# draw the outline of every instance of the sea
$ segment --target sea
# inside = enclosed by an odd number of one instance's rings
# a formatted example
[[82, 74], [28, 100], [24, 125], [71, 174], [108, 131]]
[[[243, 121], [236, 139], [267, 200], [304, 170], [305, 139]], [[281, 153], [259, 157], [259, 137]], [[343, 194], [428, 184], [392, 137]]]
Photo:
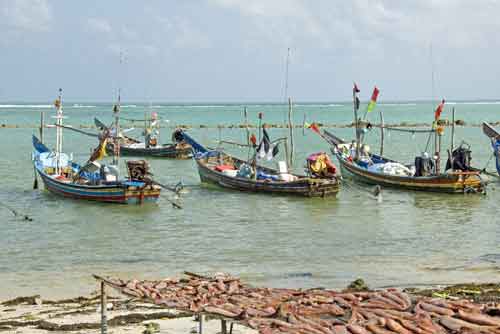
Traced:
[[[497, 178], [491, 177], [486, 195], [454, 195], [383, 189], [381, 201], [373, 197], [373, 187], [345, 178], [337, 197], [314, 199], [246, 193], [222, 189], [201, 183], [193, 160], [149, 159], [155, 180], [172, 186], [182, 181], [186, 188], [178, 200], [184, 209], [174, 209], [170, 203], [174, 195], [164, 191], [157, 204], [127, 206], [70, 200], [56, 196], [43, 189], [33, 190], [32, 135], [38, 135], [41, 111], [47, 124], [53, 123], [54, 109], [51, 102], [32, 103], [10, 102], [0, 104], [0, 142], [2, 157], [0, 161], [0, 300], [17, 296], [39, 294], [45, 297], [66, 297], [88, 293], [97, 287], [92, 274], [144, 279], [181, 275], [183, 271], [206, 273], [226, 272], [240, 277], [251, 284], [278, 287], [316, 287], [343, 288], [356, 278], [363, 278], [370, 287], [439, 285], [463, 282], [498, 282], [500, 275], [500, 189]], [[288, 110], [285, 104], [257, 103], [182, 103], [123, 103], [121, 111], [122, 119], [141, 119], [155, 111], [161, 120], [161, 143], [169, 143], [175, 126], [186, 126], [189, 134], [207, 146], [218, 148], [220, 140], [246, 143], [243, 108], [247, 107], [250, 132], [258, 134], [259, 112], [264, 123], [284, 124]], [[304, 122], [321, 124], [348, 141], [353, 138], [352, 107], [349, 102], [297, 103], [293, 107], [295, 154], [293, 164], [294, 172], [303, 173], [306, 155], [316, 152], [329, 152], [329, 145], [314, 132], [300, 127]], [[457, 118], [466, 124], [455, 128], [455, 146], [464, 143], [471, 146], [473, 166], [495, 171], [489, 139], [483, 134], [479, 125], [484, 121], [496, 122], [500, 120], [500, 101], [459, 101], [447, 103], [441, 118], [450, 119], [453, 107]], [[367, 119], [378, 124], [381, 110], [387, 124], [430, 124], [437, 104], [429, 102], [395, 102], [378, 104]], [[385, 156], [409, 163], [428, 148], [426, 134], [389, 131], [385, 133]], [[112, 104], [64, 102], [65, 123], [92, 132], [94, 116], [109, 124], [112, 120]], [[78, 161], [85, 162], [97, 142], [95, 138], [64, 130], [63, 149]], [[379, 152], [380, 130], [374, 128], [365, 135], [372, 152]], [[122, 121], [129, 136], [141, 137], [142, 122]], [[224, 143], [223, 149], [245, 159], [249, 154], [247, 149]], [[55, 129], [47, 127], [44, 131], [44, 139], [48, 146], [55, 146]], [[450, 128], [446, 128], [443, 138], [443, 161], [450, 146]], [[288, 129], [272, 128], [268, 131], [271, 139], [288, 135]], [[133, 158], [121, 158], [121, 170], [125, 175], [125, 161]], [[285, 159], [282, 152], [270, 165]]]

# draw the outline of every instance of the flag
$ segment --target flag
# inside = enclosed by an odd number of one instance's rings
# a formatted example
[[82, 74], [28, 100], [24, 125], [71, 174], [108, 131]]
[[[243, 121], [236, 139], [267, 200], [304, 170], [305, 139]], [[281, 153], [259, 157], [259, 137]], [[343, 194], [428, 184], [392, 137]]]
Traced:
[[320, 134], [319, 126], [315, 123], [310, 124], [306, 122], [304, 122], [304, 128], [306, 128], [310, 129], [315, 132], [319, 134]]
[[272, 156], [275, 157], [279, 152], [279, 144], [280, 143], [276, 144], [273, 148], [272, 152]]
[[261, 112], [258, 113], [258, 118], [262, 120], [263, 118], [263, 113]]
[[257, 154], [260, 159], [264, 158], [270, 149], [270, 141], [269, 136], [265, 128], [263, 126], [263, 137], [257, 148]]
[[353, 92], [354, 93], [359, 93], [360, 91], [356, 83], [354, 83]]
[[435, 121], [439, 120], [441, 114], [443, 110], [445, 102], [445, 100], [443, 99], [436, 109], [435, 112]]
[[99, 145], [94, 151], [89, 159], [89, 162], [96, 161], [94, 160], [99, 160], [103, 159], [106, 155], [106, 150], [107, 138], [105, 138], [100, 141]]
[[277, 143], [276, 145], [272, 145], [268, 134], [265, 128], [263, 126], [263, 137], [259, 145], [256, 150], [257, 154], [255, 155], [260, 159], [264, 159], [270, 160], [274, 157], [279, 153], [279, 149]]
[[313, 123], [310, 125], [310, 129], [315, 132], [319, 134], [320, 134], [320, 131], [318, 125], [315, 123]]
[[371, 112], [375, 107], [379, 92], [379, 89], [375, 86], [373, 91], [371, 99], [367, 108], [367, 112]]
[[360, 102], [358, 97], [357, 94], [358, 92], [359, 94], [360, 90], [357, 85], [358, 84], [354, 83], [353, 90], [354, 106], [356, 110], [359, 110]]
[[255, 148], [258, 145], [256, 144], [257, 140], [255, 134], [252, 133], [250, 137], [249, 138], [250, 141]]

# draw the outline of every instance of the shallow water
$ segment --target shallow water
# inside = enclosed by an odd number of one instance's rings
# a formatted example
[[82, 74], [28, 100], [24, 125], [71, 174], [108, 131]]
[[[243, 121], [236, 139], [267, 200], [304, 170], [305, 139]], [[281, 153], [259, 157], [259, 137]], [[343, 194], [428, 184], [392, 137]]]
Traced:
[[[342, 287], [361, 276], [372, 286], [448, 283], [468, 281], [498, 281], [500, 270], [499, 183], [491, 183], [486, 196], [432, 194], [384, 189], [382, 202], [377, 202], [369, 192], [372, 188], [347, 181], [337, 198], [309, 199], [238, 193], [200, 184], [194, 162], [156, 159], [151, 160], [152, 170], [159, 182], [174, 184], [181, 180], [187, 185], [187, 193], [182, 195], [183, 210], [174, 210], [164, 197], [158, 205], [128, 206], [90, 203], [61, 199], [41, 190], [33, 191], [33, 170], [31, 164], [31, 134], [38, 131], [28, 127], [39, 122], [40, 106], [0, 107], [0, 123], [21, 125], [18, 129], [0, 129], [0, 140], [3, 156], [0, 162], [1, 191], [0, 278], [4, 288], [0, 292], [0, 299], [39, 292], [49, 296], [67, 296], [86, 292], [96, 287], [90, 273], [143, 277], [160, 277], [178, 274], [184, 270], [203, 272], [225, 271], [240, 276], [253, 283], [277, 286], [315, 286]], [[154, 108], [170, 127], [176, 124], [209, 125], [242, 123], [242, 105], [193, 106], [159, 105]], [[308, 121], [341, 124], [351, 123], [350, 105], [346, 104], [296, 105], [294, 123], [301, 123], [305, 112]], [[384, 109], [386, 122], [431, 122], [433, 106], [423, 103], [401, 103], [376, 106]], [[392, 132], [385, 143], [389, 157], [409, 161], [424, 148], [426, 137]], [[474, 165], [483, 168], [491, 156], [489, 142], [478, 127], [458, 127], [456, 143], [462, 138], [472, 145]], [[470, 123], [500, 119], [496, 104], [456, 104], [458, 118]], [[316, 134], [296, 129], [297, 148], [295, 166], [300, 172], [306, 154], [317, 151], [328, 151], [328, 146]], [[91, 125], [94, 116], [110, 121], [110, 106], [95, 104], [95, 107], [66, 107], [67, 123]], [[218, 137], [242, 142], [245, 135], [242, 129], [195, 128], [188, 131], [203, 143], [214, 146]], [[64, 148], [79, 160], [85, 160], [96, 139], [65, 131]], [[275, 105], [253, 105], [249, 107], [251, 121], [255, 123], [257, 111], [264, 111], [265, 120], [271, 123], [282, 122], [286, 107]], [[142, 118], [144, 107], [123, 108], [123, 117]], [[6, 206], [32, 217], [34, 221], [26, 221], [14, 216]], [[373, 151], [378, 145], [378, 130], [367, 136]], [[334, 128], [344, 138], [351, 138], [352, 128]], [[286, 132], [281, 129], [271, 129], [270, 134], [274, 139]], [[50, 145], [54, 139], [53, 130], [46, 130], [46, 139]], [[168, 142], [170, 129], [164, 129], [162, 141]], [[245, 157], [247, 153], [228, 147], [230, 151]], [[448, 145], [450, 139], [446, 135], [442, 145]], [[53, 109], [43, 108], [48, 115]], [[488, 167], [493, 170], [493, 160]]]

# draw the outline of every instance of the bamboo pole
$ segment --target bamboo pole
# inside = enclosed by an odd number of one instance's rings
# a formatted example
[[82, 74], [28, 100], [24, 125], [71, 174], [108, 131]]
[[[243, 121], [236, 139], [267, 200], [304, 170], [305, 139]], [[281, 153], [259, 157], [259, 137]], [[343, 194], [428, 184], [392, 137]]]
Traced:
[[440, 173], [440, 163], [441, 157], [440, 159], [441, 149], [441, 144], [442, 138], [441, 134], [438, 133], [440, 132], [436, 132], [437, 144], [436, 142], [437, 147], [436, 152], [437, 159], [436, 160], [436, 175], [439, 175]]
[[353, 106], [354, 116], [355, 134], [356, 140], [355, 157], [355, 161], [357, 161], [359, 157], [359, 146], [360, 142], [359, 129], [358, 116], [357, 111], [356, 90], [357, 89], [353, 88]]
[[383, 156], [384, 146], [384, 121], [383, 112], [380, 108], [381, 129], [381, 141], [380, 152], [380, 156]]
[[248, 119], [248, 115], [247, 108], [245, 105], [244, 110], [244, 117], [246, 133], [246, 142], [248, 146], [247, 160], [251, 159], [250, 158], [251, 150], [250, 141], [250, 137]]
[[288, 113], [288, 118], [290, 137], [290, 162], [289, 166], [291, 167], [293, 166], [294, 152], [294, 138], [293, 133], [294, 131], [292, 121], [292, 101], [290, 97], [288, 99], [288, 106], [289, 104]]
[[105, 287], [105, 283], [101, 280], [101, 334], [107, 334], [107, 299]]
[[451, 138], [451, 147], [450, 152], [453, 152], [454, 147], [454, 143], [455, 127], [455, 109], [453, 106], [452, 111], [452, 121]]
[[198, 334], [202, 334], [203, 332], [203, 316], [202, 314], [198, 314]]
[[286, 160], [287, 164], [287, 169], [289, 165], [289, 154], [288, 141], [285, 137], [284, 143], [285, 151]]
[[227, 334], [227, 324], [226, 320], [222, 319], [221, 320], [221, 334]]
[[41, 111], [40, 116], [40, 130], [39, 128], [40, 139], [41, 143], [44, 143], [44, 111]]

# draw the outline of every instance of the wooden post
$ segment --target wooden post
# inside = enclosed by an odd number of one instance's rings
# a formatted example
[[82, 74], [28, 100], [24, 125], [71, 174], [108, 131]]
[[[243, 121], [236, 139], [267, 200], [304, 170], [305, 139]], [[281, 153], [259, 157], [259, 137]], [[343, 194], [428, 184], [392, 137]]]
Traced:
[[452, 111], [452, 121], [451, 138], [451, 142], [450, 155], [450, 159], [451, 167], [453, 170], [453, 153], [454, 145], [455, 119], [455, 109], [453, 106]]
[[438, 132], [436, 132], [437, 139], [437, 143], [436, 156], [437, 156], [436, 163], [436, 175], [439, 175], [440, 173], [440, 163], [441, 145], [442, 135]]
[[290, 167], [294, 166], [293, 165], [294, 151], [294, 140], [293, 133], [294, 131], [292, 121], [292, 101], [290, 97], [288, 99], [289, 108], [288, 109], [288, 118], [290, 137], [290, 145], [291, 143], [290, 150]]
[[248, 115], [247, 108], [245, 105], [244, 110], [244, 116], [246, 132], [246, 142], [248, 146], [248, 150], [247, 159], [248, 161], [250, 159], [251, 149], [252, 149], [250, 145], [250, 137], [248, 119]]
[[360, 138], [359, 133], [358, 116], [357, 111], [358, 111], [357, 107], [356, 94], [356, 88], [354, 88], [353, 91], [353, 104], [354, 118], [355, 132], [356, 144], [355, 155], [355, 159], [353, 160], [357, 161], [359, 158], [359, 154]]
[[286, 159], [287, 165], [287, 169], [288, 167], [289, 166], [290, 166], [289, 156], [288, 141], [285, 137], [283, 141], [284, 142], [285, 152]]
[[380, 152], [380, 156], [383, 156], [384, 146], [384, 121], [383, 112], [380, 108], [381, 129], [381, 141]]
[[102, 280], [101, 283], [101, 334], [107, 334], [107, 298], [105, 288], [105, 284]]
[[221, 322], [221, 334], [227, 334], [227, 324], [226, 320], [222, 319]]
[[44, 111], [41, 111], [40, 118], [40, 130], [39, 128], [40, 139], [41, 143], [44, 143]]
[[203, 316], [204, 318], [203, 314], [200, 313], [199, 316], [199, 327], [198, 334], [203, 334]]

